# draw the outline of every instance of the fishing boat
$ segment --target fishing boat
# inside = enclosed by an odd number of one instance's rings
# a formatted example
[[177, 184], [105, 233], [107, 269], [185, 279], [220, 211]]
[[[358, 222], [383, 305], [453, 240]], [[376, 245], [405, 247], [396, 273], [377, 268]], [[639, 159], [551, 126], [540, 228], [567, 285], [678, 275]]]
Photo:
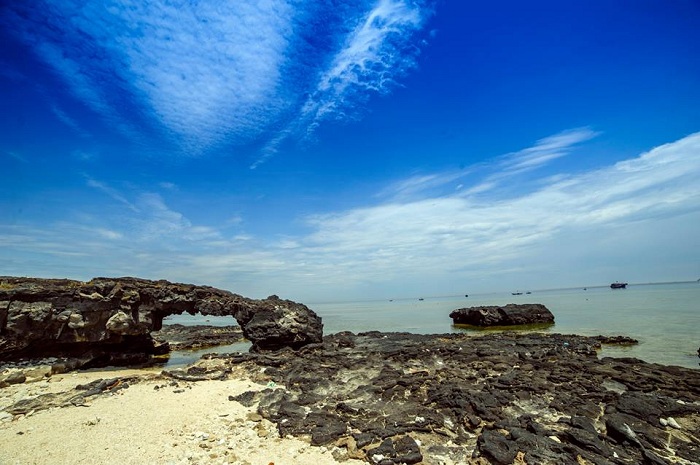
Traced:
[[614, 284], [613, 282], [610, 286], [611, 289], [624, 289], [629, 284], [625, 282], [626, 283], [615, 282]]

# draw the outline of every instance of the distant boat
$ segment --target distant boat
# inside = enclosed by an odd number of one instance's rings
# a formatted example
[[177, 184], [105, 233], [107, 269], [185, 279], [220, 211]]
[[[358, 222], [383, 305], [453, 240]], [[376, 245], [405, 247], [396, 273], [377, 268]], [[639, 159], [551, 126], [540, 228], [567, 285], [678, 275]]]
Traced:
[[614, 282], [616, 283], [612, 283], [610, 286], [611, 289], [625, 289], [628, 284], [629, 283], [624, 283]]
[[420, 298], [417, 300], [422, 301], [424, 300], [424, 298]]
[[521, 295], [524, 293], [520, 292], [513, 292], [510, 294], [515, 295]]
[[531, 291], [527, 291], [526, 294], [531, 294]]

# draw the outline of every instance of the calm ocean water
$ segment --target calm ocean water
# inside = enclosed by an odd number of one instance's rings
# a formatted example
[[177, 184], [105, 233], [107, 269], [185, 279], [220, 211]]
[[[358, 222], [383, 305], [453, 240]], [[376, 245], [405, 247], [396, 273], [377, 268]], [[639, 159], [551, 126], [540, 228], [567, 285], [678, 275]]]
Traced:
[[[700, 346], [700, 282], [685, 283], [632, 285], [622, 290], [613, 290], [608, 287], [594, 287], [562, 290], [534, 291], [530, 294], [516, 295], [500, 293], [463, 296], [432, 297], [376, 301], [307, 304], [323, 318], [325, 335], [346, 330], [356, 333], [370, 330], [408, 332], [426, 334], [460, 332], [483, 335], [485, 330], [467, 330], [453, 326], [448, 313], [457, 308], [484, 305], [504, 305], [510, 303], [542, 303], [555, 315], [555, 324], [541, 332], [589, 335], [624, 335], [640, 340], [638, 345], [627, 347], [605, 347], [600, 356], [614, 356], [635, 357], [650, 362], [700, 368], [697, 351]], [[200, 317], [174, 316], [168, 321], [189, 324], [233, 324], [232, 320]], [[216, 350], [222, 352], [228, 349], [223, 347]], [[232, 350], [242, 350], [239, 345]]]

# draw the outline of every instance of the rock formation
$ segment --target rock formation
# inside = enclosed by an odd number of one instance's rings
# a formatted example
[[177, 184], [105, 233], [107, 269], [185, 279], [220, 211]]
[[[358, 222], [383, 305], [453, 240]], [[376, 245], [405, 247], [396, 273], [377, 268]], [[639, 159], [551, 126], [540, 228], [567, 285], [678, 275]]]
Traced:
[[[653, 364], [630, 358], [597, 358], [601, 341], [625, 341], [629, 339], [507, 332], [478, 337], [461, 334], [426, 335], [370, 332], [355, 335], [347, 332], [326, 336], [321, 344], [311, 344], [298, 351], [207, 355], [200, 370], [189, 369], [200, 377], [211, 366], [210, 378], [241, 369], [271, 388], [261, 391], [250, 391], [228, 398], [249, 406], [257, 406], [259, 414], [277, 424], [281, 436], [310, 437], [313, 445], [343, 446], [350, 457], [381, 465], [421, 463], [499, 464], [645, 464], [696, 463], [700, 453], [700, 370]], [[214, 360], [228, 364], [211, 364]]]
[[186, 313], [218, 316], [231, 316], [236, 319], [246, 338], [252, 342], [254, 350], [271, 350], [286, 347], [298, 348], [322, 340], [322, 323], [320, 317], [304, 305], [272, 296], [262, 300], [249, 299], [227, 291], [210, 287], [131, 278], [95, 278], [88, 282], [60, 279], [0, 277], [0, 361], [32, 356], [92, 354], [88, 358], [99, 358], [103, 354], [109, 358], [108, 363], [130, 363], [129, 359], [137, 354], [149, 354], [168, 350], [155, 343], [149, 332], [161, 330], [163, 318], [170, 315]]
[[539, 324], [549, 324], [554, 323], [554, 316], [543, 304], [509, 304], [505, 306], [481, 306], [457, 309], [450, 313], [450, 316], [453, 320], [453, 324], [463, 324], [486, 327], [491, 326], [505, 326]]

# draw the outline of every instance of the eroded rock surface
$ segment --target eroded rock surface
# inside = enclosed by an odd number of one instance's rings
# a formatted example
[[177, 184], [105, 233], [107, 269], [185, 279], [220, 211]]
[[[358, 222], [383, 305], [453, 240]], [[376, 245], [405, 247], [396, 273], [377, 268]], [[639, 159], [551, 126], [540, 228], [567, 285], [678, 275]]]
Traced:
[[96, 278], [88, 282], [60, 279], [0, 277], [0, 361], [27, 357], [92, 354], [88, 358], [97, 359], [105, 357], [102, 364], [121, 364], [137, 362], [138, 355], [167, 351], [167, 347], [158, 347], [149, 333], [161, 329], [163, 317], [185, 313], [219, 316], [232, 315], [241, 327], [244, 337], [251, 341], [255, 350], [266, 350], [287, 347], [297, 348], [322, 341], [322, 320], [306, 306], [274, 296], [261, 300], [250, 299], [217, 288], [134, 278]]
[[648, 363], [635, 359], [596, 358], [601, 339], [573, 335], [504, 333], [485, 336], [393, 334], [373, 332], [360, 334], [342, 333], [325, 337], [322, 344], [311, 344], [296, 352], [284, 351], [267, 354], [210, 355], [202, 363], [218, 362], [215, 373], [243, 369], [271, 388], [261, 392], [248, 392], [231, 399], [247, 405], [257, 405], [259, 414], [277, 424], [280, 434], [309, 437], [315, 445], [337, 444], [347, 448], [348, 456], [362, 458], [371, 463], [387, 465], [400, 463], [541, 464], [637, 464], [696, 463], [700, 453], [700, 371]]
[[554, 323], [554, 316], [543, 304], [510, 304], [503, 306], [481, 306], [457, 309], [450, 313], [450, 318], [452, 318], [454, 324], [461, 324], [486, 327], [491, 326], [508, 326], [519, 325], [550, 324]]

